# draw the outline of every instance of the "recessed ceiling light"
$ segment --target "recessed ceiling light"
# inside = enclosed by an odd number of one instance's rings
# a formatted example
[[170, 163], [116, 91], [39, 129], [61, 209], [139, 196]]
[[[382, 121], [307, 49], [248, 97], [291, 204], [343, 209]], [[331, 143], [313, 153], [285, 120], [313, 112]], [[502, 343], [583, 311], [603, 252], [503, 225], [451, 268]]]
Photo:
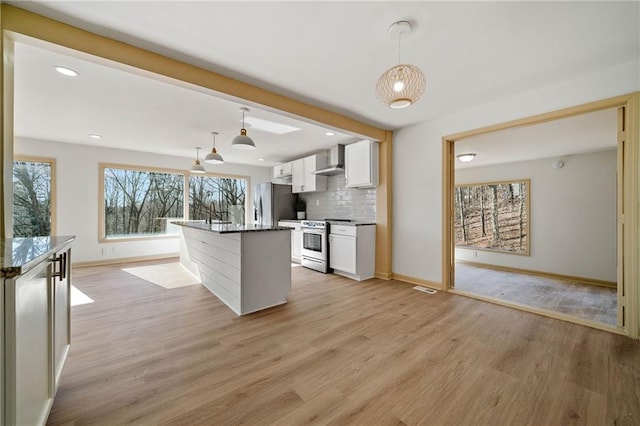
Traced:
[[66, 76], [70, 76], [74, 77], [78, 75], [79, 75], [79, 73], [69, 68], [60, 66], [54, 66], [54, 69], [60, 73]]
[[258, 161], [264, 161], [264, 158], [258, 158]]
[[98, 134], [89, 134], [88, 136], [93, 139], [102, 139], [102, 136]]
[[333, 132], [329, 131], [325, 133], [327, 137], [328, 136], [333, 136], [336, 134]]

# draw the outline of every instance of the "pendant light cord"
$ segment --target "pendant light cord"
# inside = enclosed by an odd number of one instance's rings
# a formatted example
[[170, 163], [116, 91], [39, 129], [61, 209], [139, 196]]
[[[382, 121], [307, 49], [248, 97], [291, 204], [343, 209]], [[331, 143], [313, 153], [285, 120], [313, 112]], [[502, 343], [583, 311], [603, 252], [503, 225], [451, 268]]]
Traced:
[[[400, 41], [402, 32], [400, 28], [398, 30], [398, 64], [402, 64], [401, 63], [400, 61], [401, 57], [400, 53], [401, 45]], [[398, 26], [399, 28], [399, 25]]]

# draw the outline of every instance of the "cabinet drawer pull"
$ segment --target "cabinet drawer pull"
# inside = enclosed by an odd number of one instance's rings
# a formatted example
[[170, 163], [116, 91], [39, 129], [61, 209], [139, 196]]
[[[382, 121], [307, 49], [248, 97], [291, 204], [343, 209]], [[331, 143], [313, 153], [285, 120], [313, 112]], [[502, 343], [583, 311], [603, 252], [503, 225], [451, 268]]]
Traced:
[[[61, 255], [57, 257], [54, 255], [52, 262], [53, 271], [52, 276], [53, 278], [58, 277], [60, 282], [66, 278], [66, 252], [61, 254]], [[56, 272], [56, 263], [60, 262], [59, 263], [58, 272]]]

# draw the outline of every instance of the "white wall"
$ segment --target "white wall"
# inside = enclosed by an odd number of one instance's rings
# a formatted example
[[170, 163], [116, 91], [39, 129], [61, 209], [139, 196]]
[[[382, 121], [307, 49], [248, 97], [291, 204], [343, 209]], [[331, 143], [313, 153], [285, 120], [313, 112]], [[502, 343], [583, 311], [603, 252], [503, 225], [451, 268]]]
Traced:
[[[456, 248], [456, 258], [476, 262], [616, 282], [616, 150], [561, 157], [566, 165], [560, 169], [553, 169], [552, 164], [557, 158], [461, 169], [456, 170], [456, 184], [475, 183], [510, 180], [530, 179], [530, 256], [525, 256], [468, 249]], [[472, 257], [475, 250], [477, 258]]]
[[[119, 258], [160, 255], [179, 255], [179, 237], [140, 241], [99, 243], [98, 213], [99, 195], [99, 163], [116, 163], [130, 165], [188, 170], [191, 166], [194, 159], [123, 150], [111, 149], [74, 144], [19, 138], [15, 138], [14, 155], [26, 155], [56, 158], [57, 235], [76, 235], [77, 239], [73, 245], [73, 262], [101, 261]], [[246, 176], [250, 177], [250, 186], [270, 179], [270, 168], [229, 164], [215, 166], [205, 165], [206, 169], [213, 172]], [[103, 248], [107, 248], [108, 254], [102, 254]]]
[[[442, 136], [504, 122], [637, 91], [640, 87], [639, 73], [640, 65], [637, 59], [632, 62], [611, 68], [605, 71], [586, 75], [556, 85], [525, 93], [518, 94], [498, 102], [466, 110], [454, 115], [401, 129], [394, 133], [393, 174], [393, 272], [436, 283], [442, 283]], [[429, 102], [428, 90], [420, 102]]]

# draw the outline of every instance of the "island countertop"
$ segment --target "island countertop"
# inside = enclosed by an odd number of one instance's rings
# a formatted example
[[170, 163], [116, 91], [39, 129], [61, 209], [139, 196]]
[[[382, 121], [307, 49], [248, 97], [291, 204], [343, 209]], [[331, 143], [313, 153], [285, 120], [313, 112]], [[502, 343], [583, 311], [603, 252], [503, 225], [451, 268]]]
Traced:
[[75, 236], [42, 236], [38, 237], [32, 237], [5, 239], [1, 240], [1, 244], [2, 252], [0, 256], [0, 277], [5, 278], [12, 278], [25, 273], [62, 247], [75, 239]]
[[172, 224], [221, 234], [238, 233], [254, 232], [273, 231], [289, 231], [292, 229], [288, 227], [251, 224], [218, 224], [216, 223], [212, 224], [204, 223], [200, 221], [176, 221]]

